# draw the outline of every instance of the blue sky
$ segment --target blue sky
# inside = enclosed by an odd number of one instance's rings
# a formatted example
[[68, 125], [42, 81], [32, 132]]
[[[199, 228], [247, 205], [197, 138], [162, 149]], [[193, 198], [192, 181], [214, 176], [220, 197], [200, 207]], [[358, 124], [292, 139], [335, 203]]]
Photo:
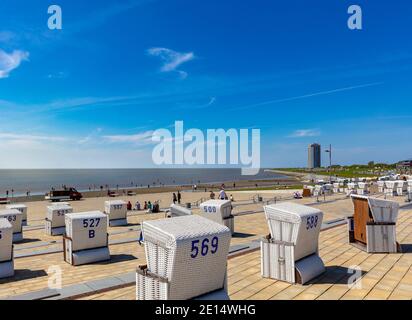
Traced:
[[[393, 162], [412, 157], [412, 84], [411, 80], [412, 70], [412, 4], [407, 1], [386, 1], [302, 0], [279, 1], [269, 0], [239, 1], [142, 0], [124, 1], [92, 0], [88, 1], [72, 0], [45, 1], [3, 0], [0, 4], [0, 118], [1, 168], [96, 167], [143, 167], [151, 165], [152, 144], [148, 142], [153, 130], [171, 127], [176, 120], [183, 120], [186, 128], [261, 128], [262, 152], [262, 166], [306, 166], [307, 145], [315, 141], [326, 147], [331, 142], [334, 150], [334, 163], [346, 164], [373, 161]], [[63, 12], [63, 30], [48, 30], [47, 25], [47, 7], [52, 4], [60, 5]], [[348, 6], [356, 3], [363, 8], [363, 30], [348, 30]]]

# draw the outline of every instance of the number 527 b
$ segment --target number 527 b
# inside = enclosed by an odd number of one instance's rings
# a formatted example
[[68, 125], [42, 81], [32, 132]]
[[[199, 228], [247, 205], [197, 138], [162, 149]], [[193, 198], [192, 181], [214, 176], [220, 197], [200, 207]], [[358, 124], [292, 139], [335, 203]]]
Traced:
[[191, 253], [191, 257], [196, 259], [197, 255], [198, 257], [199, 251], [202, 256], [206, 256], [209, 252], [209, 247], [211, 247], [210, 252], [211, 254], [215, 254], [217, 252], [218, 248], [218, 241], [219, 241], [218, 237], [213, 237], [211, 241], [207, 238], [203, 239], [203, 240], [200, 245], [200, 240], [193, 240], [192, 242]]

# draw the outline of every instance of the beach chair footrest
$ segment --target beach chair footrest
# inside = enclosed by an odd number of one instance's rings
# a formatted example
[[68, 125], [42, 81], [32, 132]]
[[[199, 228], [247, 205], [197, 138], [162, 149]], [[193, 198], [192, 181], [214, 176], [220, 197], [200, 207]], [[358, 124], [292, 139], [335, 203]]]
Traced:
[[14, 276], [14, 261], [13, 259], [8, 261], [2, 262], [0, 262], [0, 278], [5, 278]]
[[138, 266], [136, 273], [136, 300], [169, 300], [169, 283], [167, 279], [159, 276], [149, 271], [146, 266]]

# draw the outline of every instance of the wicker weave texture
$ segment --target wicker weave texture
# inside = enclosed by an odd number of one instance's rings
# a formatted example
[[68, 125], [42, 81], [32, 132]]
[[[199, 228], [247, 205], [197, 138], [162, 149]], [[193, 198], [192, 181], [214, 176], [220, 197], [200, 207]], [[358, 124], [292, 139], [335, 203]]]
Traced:
[[318, 248], [318, 240], [323, 218], [323, 213], [318, 209], [293, 203], [286, 203], [288, 202], [265, 206], [264, 208], [266, 217], [271, 234], [271, 238], [278, 241], [290, 242], [295, 244], [294, 254], [295, 261], [317, 252]]
[[170, 209], [171, 217], [176, 217], [181, 216], [192, 215], [192, 211], [188, 209], [181, 206], [175, 204], [171, 204]]
[[196, 215], [151, 221], [144, 221], [143, 230], [148, 268], [151, 272], [168, 279], [169, 285], [170, 299], [189, 299], [219, 289], [223, 287], [231, 235], [230, 230], [224, 226]]
[[156, 278], [145, 275], [136, 272], [136, 300], [169, 300], [168, 290], [169, 292], [169, 283], [160, 281]]
[[295, 283], [295, 271], [294, 250], [294, 246], [290, 244], [290, 245], [275, 243], [262, 238], [261, 243], [261, 271], [262, 277], [285, 281], [291, 283]]
[[201, 211], [200, 215], [206, 218], [221, 224], [223, 224], [223, 219], [229, 217], [231, 214], [232, 207], [231, 202], [230, 200], [208, 200], [208, 201], [201, 203], [199, 207]]

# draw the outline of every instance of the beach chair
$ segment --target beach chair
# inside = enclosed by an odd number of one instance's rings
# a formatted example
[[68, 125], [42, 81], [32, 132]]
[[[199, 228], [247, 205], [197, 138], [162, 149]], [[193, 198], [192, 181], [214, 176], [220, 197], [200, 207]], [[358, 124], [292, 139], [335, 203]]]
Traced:
[[234, 217], [231, 213], [232, 209], [232, 205], [230, 200], [209, 200], [200, 204], [200, 208], [201, 212], [200, 215], [208, 219], [212, 220], [216, 222], [224, 225], [230, 229], [233, 235], [234, 233]]
[[10, 277], [14, 275], [14, 267], [13, 246], [13, 226], [8, 220], [4, 218], [0, 218], [0, 278], [5, 278]]
[[350, 181], [347, 185], [346, 195], [348, 196], [354, 193], [356, 189], [356, 183], [351, 182]]
[[357, 194], [359, 195], [363, 195], [367, 193], [367, 188], [368, 184], [365, 182], [358, 182], [357, 189]]
[[27, 211], [28, 209], [26, 205], [22, 204], [11, 204], [6, 206], [6, 209], [15, 209], [19, 211], [23, 214], [22, 219], [22, 226], [27, 226]]
[[180, 206], [176, 204], [171, 204], [169, 211], [166, 214], [166, 216], [170, 218], [175, 217], [183, 216], [192, 215], [192, 211], [184, 207]]
[[333, 193], [339, 193], [339, 183], [333, 183]]
[[397, 182], [396, 180], [396, 195], [398, 196], [402, 196], [407, 190], [407, 182], [402, 180], [398, 180]]
[[352, 199], [354, 206], [354, 215], [348, 218], [348, 222], [349, 242], [357, 247], [370, 253], [396, 253], [398, 250], [398, 245], [396, 241], [396, 224], [398, 215], [399, 205], [397, 202], [357, 195], [352, 195]]
[[412, 193], [412, 180], [408, 180], [407, 183], [407, 192]]
[[385, 181], [384, 181], [378, 180], [380, 181], [377, 181], [378, 188], [378, 192], [381, 193], [385, 192], [384, 191], [385, 185]]
[[315, 185], [313, 192], [314, 197], [315, 196], [319, 196], [322, 195], [324, 190], [322, 185]]
[[314, 187], [308, 186], [304, 186], [302, 194], [303, 197], [310, 197], [312, 196], [313, 188]]
[[384, 192], [385, 196], [393, 196], [394, 194], [396, 183], [396, 181], [385, 181], [385, 185]]
[[113, 200], [111, 201], [105, 201], [105, 212], [108, 216], [109, 220], [109, 226], [122, 226], [127, 225], [127, 204], [125, 201], [121, 200]]
[[0, 219], [3, 218], [7, 219], [9, 221], [13, 228], [13, 243], [18, 242], [23, 240], [23, 232], [22, 223], [23, 213], [16, 209], [6, 209], [4, 210], [0, 210]]
[[47, 207], [47, 210], [45, 222], [45, 230], [46, 234], [52, 236], [61, 235], [65, 234], [65, 215], [73, 212], [73, 208], [69, 205], [61, 204], [63, 203], [59, 203]]
[[325, 271], [324, 263], [318, 254], [318, 240], [323, 218], [323, 213], [319, 210], [312, 207], [291, 203], [281, 203], [264, 206], [265, 215], [269, 226], [270, 234], [261, 239], [261, 271], [262, 277], [285, 281], [291, 283], [298, 283], [303, 284], [320, 275]]
[[192, 215], [166, 219], [144, 221], [142, 227], [147, 265], [137, 267], [136, 275], [136, 300], [181, 300], [194, 299], [215, 292], [222, 292], [228, 299], [226, 285], [227, 259], [229, 250], [231, 235], [228, 228], [209, 219], [196, 215]]
[[66, 233], [63, 237], [63, 245], [64, 259], [66, 262], [75, 266], [101, 261], [110, 260], [110, 252], [108, 246], [108, 233], [107, 235], [108, 220], [107, 215], [99, 211], [91, 211], [93, 212], [71, 213], [65, 215], [65, 223]]

